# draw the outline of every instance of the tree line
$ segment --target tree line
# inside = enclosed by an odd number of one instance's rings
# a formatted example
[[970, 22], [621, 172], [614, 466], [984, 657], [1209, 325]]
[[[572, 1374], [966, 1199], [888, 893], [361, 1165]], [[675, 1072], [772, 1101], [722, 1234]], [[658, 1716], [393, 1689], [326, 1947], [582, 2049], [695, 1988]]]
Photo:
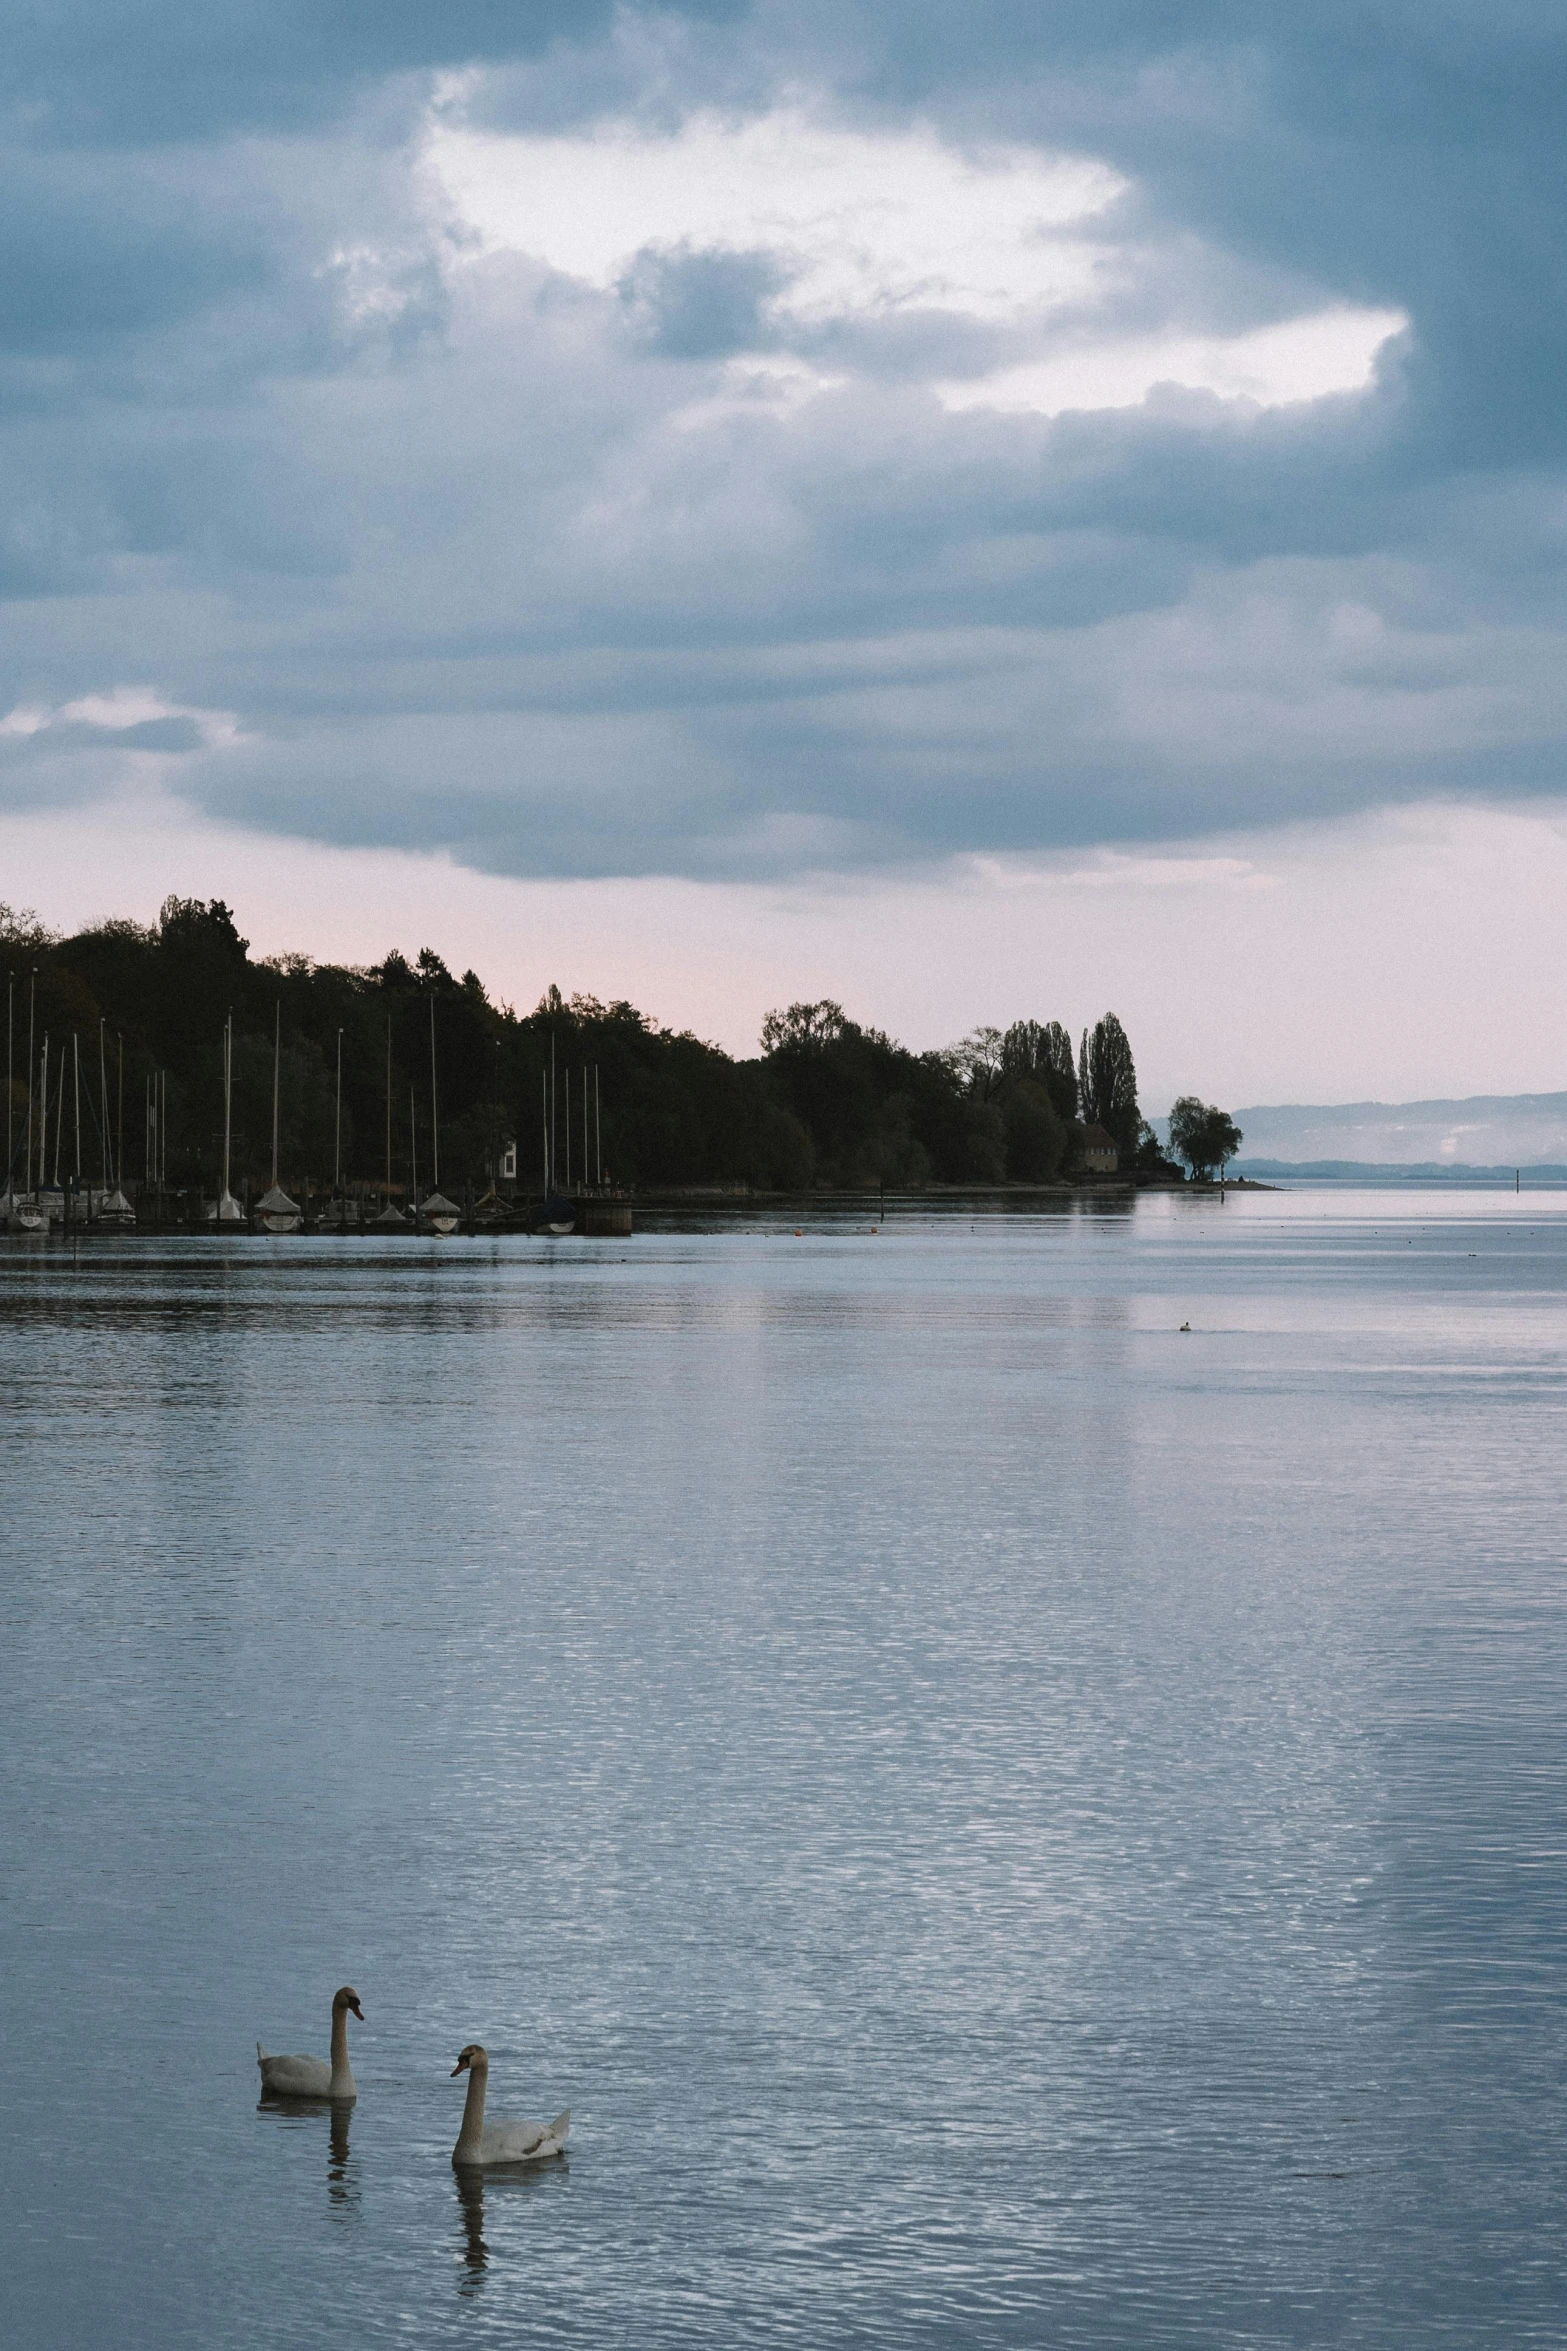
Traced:
[[[1113, 1012], [1073, 1040], [1058, 1020], [979, 1028], [948, 1050], [915, 1053], [828, 1001], [794, 1004], [767, 1015], [757, 1058], [737, 1059], [688, 1031], [669, 1030], [628, 1003], [550, 989], [530, 1013], [493, 1001], [472, 969], [455, 976], [432, 949], [357, 968], [290, 955], [253, 959], [224, 901], [169, 897], [154, 925], [112, 919], [63, 937], [0, 905], [0, 977], [7, 983], [12, 1063], [8, 1126], [19, 1185], [29, 1074], [37, 1104], [42, 1038], [50, 1037], [52, 1110], [81, 1118], [83, 1175], [96, 1180], [104, 1150], [126, 1180], [144, 1176], [149, 1089], [167, 1106], [161, 1151], [169, 1185], [213, 1187], [224, 1132], [222, 1028], [232, 1016], [232, 1180], [264, 1183], [271, 1160], [274, 1034], [279, 1038], [279, 1163], [286, 1180], [356, 1183], [408, 1185], [416, 1150], [423, 1183], [431, 1176], [432, 1109], [438, 1111], [441, 1184], [486, 1188], [515, 1138], [522, 1185], [541, 1181], [545, 1106], [554, 1071], [558, 1173], [598, 1163], [609, 1181], [635, 1188], [713, 1184], [779, 1191], [1052, 1181], [1079, 1168], [1087, 1129], [1103, 1127], [1126, 1166], [1158, 1168], [1161, 1151], [1139, 1108], [1132, 1044]], [[86, 1076], [64, 1073], [68, 1045]], [[431, 1098], [432, 1015], [437, 1091]]]

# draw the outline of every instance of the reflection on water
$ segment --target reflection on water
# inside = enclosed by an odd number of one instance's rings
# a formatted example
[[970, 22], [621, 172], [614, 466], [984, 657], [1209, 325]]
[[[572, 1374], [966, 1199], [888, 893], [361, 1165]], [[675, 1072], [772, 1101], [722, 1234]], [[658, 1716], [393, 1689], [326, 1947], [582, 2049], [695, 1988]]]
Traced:
[[490, 2169], [466, 2165], [452, 2168], [459, 2203], [463, 2238], [462, 2257], [464, 2272], [458, 2291], [467, 2295], [475, 2292], [494, 2256], [494, 2249], [485, 2234], [487, 2195], [491, 2229], [504, 2225], [505, 2216], [519, 2216], [533, 2201], [553, 2196], [570, 2174], [564, 2151], [560, 2158], [543, 2165]]
[[329, 2201], [335, 2212], [345, 2218], [357, 2209], [360, 2198], [360, 2187], [356, 2167], [350, 2161], [349, 2127], [353, 2112], [353, 2102], [338, 2101], [332, 2104], [330, 2122], [328, 2176]]
[[482, 2169], [467, 2165], [453, 2168], [464, 2238], [463, 2259], [467, 2274], [458, 2289], [467, 2295], [476, 2291], [488, 2262], [489, 2250], [484, 2235], [485, 2203], [485, 2183]]
[[334, 2101], [322, 2098], [287, 2098], [264, 2092], [258, 2102], [257, 2111], [301, 2127], [323, 2116], [327, 2117], [327, 2176], [329, 2205], [336, 2217], [348, 2217], [358, 2210], [361, 2191], [357, 2164], [351, 2159], [350, 2128], [355, 2113], [355, 2101]]

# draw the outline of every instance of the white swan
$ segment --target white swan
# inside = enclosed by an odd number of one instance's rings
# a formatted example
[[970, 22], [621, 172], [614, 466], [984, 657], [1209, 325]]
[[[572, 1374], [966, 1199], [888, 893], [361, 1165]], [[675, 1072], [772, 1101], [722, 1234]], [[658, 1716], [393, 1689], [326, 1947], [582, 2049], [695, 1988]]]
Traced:
[[452, 2157], [453, 2166], [492, 2166], [538, 2162], [562, 2155], [570, 2123], [570, 2110], [565, 2110], [547, 2126], [531, 2120], [503, 2120], [484, 2126], [489, 2056], [483, 2045], [469, 2044], [461, 2052], [451, 2078], [468, 2071], [469, 2080], [462, 2125]]
[[358, 2094], [349, 2061], [346, 2025], [349, 2012], [364, 2022], [358, 1994], [346, 1985], [335, 1992], [332, 2003], [331, 2054], [329, 2062], [311, 2056], [267, 2054], [258, 2040], [257, 2057], [264, 2095], [354, 2100]]

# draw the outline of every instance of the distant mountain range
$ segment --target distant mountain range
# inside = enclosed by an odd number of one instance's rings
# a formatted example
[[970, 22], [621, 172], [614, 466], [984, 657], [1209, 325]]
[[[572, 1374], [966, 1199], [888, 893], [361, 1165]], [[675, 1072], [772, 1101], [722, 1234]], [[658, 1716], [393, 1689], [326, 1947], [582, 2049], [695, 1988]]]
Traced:
[[1313, 1180], [1385, 1185], [1450, 1183], [1456, 1185], [1500, 1184], [1511, 1190], [1518, 1178], [1527, 1176], [1532, 1184], [1567, 1185], [1567, 1163], [1530, 1162], [1484, 1165], [1462, 1162], [1416, 1163], [1333, 1160], [1300, 1162], [1242, 1156], [1230, 1162], [1226, 1173], [1263, 1182], [1278, 1180]]
[[1350, 1175], [1371, 1169], [1418, 1181], [1461, 1174], [1499, 1177], [1519, 1167], [1559, 1179], [1567, 1172], [1567, 1092], [1387, 1104], [1369, 1101], [1332, 1105], [1266, 1105], [1243, 1108], [1234, 1114], [1244, 1136], [1243, 1157], [1234, 1163], [1236, 1172]]

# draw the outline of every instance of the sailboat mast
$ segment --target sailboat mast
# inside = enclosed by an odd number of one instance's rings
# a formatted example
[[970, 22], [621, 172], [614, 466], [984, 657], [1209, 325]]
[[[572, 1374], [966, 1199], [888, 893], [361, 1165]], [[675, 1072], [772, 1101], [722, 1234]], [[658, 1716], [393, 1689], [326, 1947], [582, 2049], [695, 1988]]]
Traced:
[[223, 1036], [223, 1065], [225, 1120], [222, 1178], [219, 1206], [220, 1217], [230, 1191], [231, 1148], [232, 1056], [232, 1012], [225, 1021]]
[[337, 1033], [336, 1112], [335, 1138], [334, 1199], [341, 1194], [341, 1103], [342, 1047], [343, 1029], [339, 1027]]
[[278, 1184], [279, 1106], [280, 1037], [280, 999], [275, 1008], [274, 1078], [272, 1130], [272, 1168], [271, 1179], [272, 1187], [276, 1188]]
[[599, 1065], [594, 1064], [594, 1116], [596, 1184], [601, 1189], [603, 1183], [601, 1137], [601, 1105]]
[[564, 1120], [566, 1147], [565, 1154], [565, 1179], [567, 1193], [571, 1188], [571, 1129], [569, 1064], [564, 1073]]
[[417, 1220], [418, 1206], [416, 1118], [415, 1089], [410, 1086], [410, 1129], [411, 1181], [414, 1215]]
[[432, 1181], [435, 1191], [439, 1190], [438, 1109], [437, 1100], [435, 1014], [435, 998], [432, 984], [429, 1009], [430, 1013], [431, 1093], [432, 1105]]
[[117, 1032], [118, 1062], [118, 1095], [115, 1162], [116, 1166], [116, 1183], [124, 1183], [123, 1129], [124, 1066], [123, 1033]]
[[548, 1081], [541, 1069], [541, 1114], [544, 1192], [547, 1198], [550, 1191], [548, 1101]]
[[583, 1180], [585, 1185], [588, 1180], [588, 1171], [592, 1163], [589, 1120], [590, 1098], [589, 1094], [587, 1065], [583, 1065], [582, 1077], [584, 1133], [583, 1160]]
[[556, 1042], [552, 1026], [549, 1086], [549, 1188], [553, 1191], [556, 1185], [557, 1167], [557, 1152], [556, 1099], [557, 1095]]
[[106, 1019], [100, 1016], [100, 1093], [102, 1116], [101, 1139], [101, 1156], [103, 1175], [103, 1187], [106, 1195], [109, 1188], [109, 1128], [106, 1073]]
[[30, 1190], [33, 1183], [33, 1158], [32, 1151], [34, 1122], [33, 1118], [34, 1086], [33, 1082], [35, 1041], [34, 1028], [36, 975], [36, 970], [30, 974], [29, 997], [28, 1054], [28, 1092], [26, 1130], [27, 1158], [27, 1182]]
[[7, 1077], [7, 1190], [8, 1200], [14, 1188], [12, 1166], [14, 1146], [13, 1046], [14, 974], [8, 980]]
[[386, 1138], [386, 1200], [389, 1207], [392, 1178], [392, 1023], [388, 1015], [387, 1028]]
[[47, 1172], [48, 1081], [49, 1032], [45, 1029], [43, 1040], [41, 1064], [39, 1169], [39, 1188], [43, 1188], [46, 1182]]

